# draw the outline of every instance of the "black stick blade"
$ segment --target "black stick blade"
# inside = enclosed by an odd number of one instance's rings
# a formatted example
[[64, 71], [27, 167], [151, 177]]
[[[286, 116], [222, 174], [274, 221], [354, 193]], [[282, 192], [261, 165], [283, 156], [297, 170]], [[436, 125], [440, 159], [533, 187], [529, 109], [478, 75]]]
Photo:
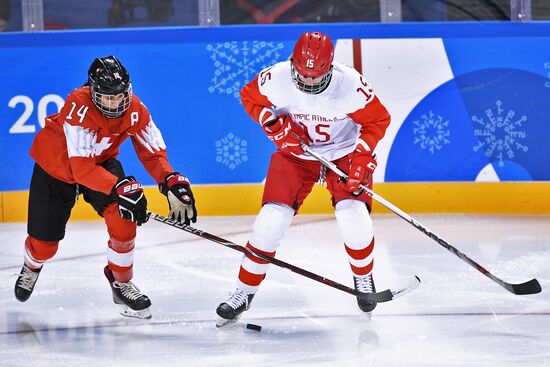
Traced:
[[371, 293], [357, 293], [356, 296], [365, 300], [369, 302], [375, 302], [380, 303], [389, 301], [402, 296], [408, 293], [416, 288], [420, 285], [421, 281], [419, 277], [415, 275], [414, 277], [409, 278], [406, 283], [393, 289], [387, 289], [383, 291], [379, 292]]
[[536, 294], [542, 291], [540, 284], [537, 279], [533, 279], [527, 282], [519, 284], [506, 284], [505, 288], [511, 292], [517, 295], [523, 295]]
[[390, 289], [386, 289], [386, 290], [380, 292], [372, 293], [357, 293], [357, 297], [369, 302], [381, 303], [391, 301], [393, 298], [393, 294], [391, 290]]

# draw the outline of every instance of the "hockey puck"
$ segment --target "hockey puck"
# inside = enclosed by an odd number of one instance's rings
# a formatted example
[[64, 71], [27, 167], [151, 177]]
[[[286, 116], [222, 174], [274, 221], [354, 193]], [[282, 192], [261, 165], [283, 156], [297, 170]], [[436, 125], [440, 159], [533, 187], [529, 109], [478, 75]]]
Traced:
[[250, 330], [261, 331], [262, 327], [258, 325], [249, 323], [247, 325], [246, 323], [246, 328]]

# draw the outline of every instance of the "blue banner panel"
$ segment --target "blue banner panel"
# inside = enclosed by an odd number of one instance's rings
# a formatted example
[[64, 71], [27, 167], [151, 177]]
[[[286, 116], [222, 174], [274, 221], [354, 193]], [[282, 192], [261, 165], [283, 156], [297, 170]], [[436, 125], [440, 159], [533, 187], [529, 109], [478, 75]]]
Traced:
[[[244, 111], [239, 98], [239, 90], [263, 68], [287, 58], [292, 51], [293, 42], [236, 41], [228, 42], [170, 43], [152, 49], [149, 43], [115, 47], [95, 46], [73, 46], [69, 49], [53, 47], [9, 49], [9, 57], [2, 59], [1, 83], [11, 87], [0, 89], [0, 114], [3, 128], [0, 134], [1, 163], [0, 190], [18, 190], [26, 188], [33, 163], [27, 155], [35, 134], [40, 129], [46, 115], [57, 112], [72, 89], [85, 83], [88, 66], [95, 57], [116, 54], [130, 72], [134, 91], [149, 109], [167, 144], [168, 156], [173, 167], [189, 176], [194, 184], [258, 182], [263, 181], [269, 158], [267, 152], [274, 149], [263, 133]], [[123, 144], [120, 157], [128, 174], [135, 175], [146, 184], [154, 184], [135, 156], [130, 142]]]
[[489, 181], [550, 181], [550, 165], [543, 163], [544, 157], [550, 157], [550, 146], [547, 142], [550, 137], [550, 84], [550, 46], [545, 38], [481, 38], [477, 39], [456, 39], [444, 40], [445, 49], [454, 78], [433, 90], [413, 109], [402, 125], [392, 145], [385, 177], [385, 181], [486, 181], [485, 177], [490, 176]]
[[[550, 24], [473, 23], [469, 24], [344, 24], [269, 26], [232, 26], [209, 28], [187, 28], [139, 29], [0, 34], [0, 191], [27, 190], [33, 163], [28, 154], [34, 136], [41, 128], [46, 116], [58, 111], [67, 95], [86, 81], [87, 69], [94, 58], [114, 54], [124, 63], [131, 75], [134, 91], [148, 107], [167, 144], [169, 159], [175, 169], [187, 175], [194, 184], [256, 183], [264, 180], [270, 156], [275, 147], [245, 112], [239, 100], [239, 90], [263, 68], [289, 57], [296, 39], [304, 31], [318, 30], [329, 34], [336, 43], [336, 58], [351, 65], [354, 59], [350, 39], [367, 40], [363, 57], [365, 68], [375, 64], [375, 69], [363, 70], [366, 75], [377, 70], [386, 72], [401, 61], [402, 68], [393, 72], [417, 73], [415, 80], [430, 79], [420, 69], [412, 70], [406, 62], [414, 59], [429, 60], [422, 52], [424, 43], [417, 47], [419, 54], [399, 54], [400, 46], [387, 49], [383, 40], [406, 40], [410, 51], [416, 41], [435, 39], [442, 45], [438, 60], [439, 80], [417, 94], [410, 84], [409, 102], [414, 99], [413, 106], [403, 105], [393, 92], [404, 89], [399, 76], [387, 81], [388, 88], [380, 88], [384, 80], [375, 85], [397, 113], [392, 123], [395, 128], [383, 138], [390, 145], [379, 153], [381, 181], [550, 180], [549, 150], [550, 90]], [[155, 184], [138, 161], [130, 143], [124, 143], [120, 156], [126, 171], [146, 184]], [[385, 53], [378, 57], [368, 53], [376, 48]]]

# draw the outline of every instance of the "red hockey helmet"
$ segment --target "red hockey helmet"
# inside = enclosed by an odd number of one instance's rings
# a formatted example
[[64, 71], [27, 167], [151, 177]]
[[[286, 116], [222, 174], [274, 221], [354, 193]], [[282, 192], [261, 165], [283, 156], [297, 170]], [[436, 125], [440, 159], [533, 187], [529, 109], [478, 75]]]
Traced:
[[292, 65], [292, 79], [295, 84], [302, 92], [316, 94], [320, 93], [328, 87], [332, 74], [332, 64], [334, 56], [334, 47], [330, 37], [319, 32], [306, 32], [300, 36], [294, 48], [291, 65]]

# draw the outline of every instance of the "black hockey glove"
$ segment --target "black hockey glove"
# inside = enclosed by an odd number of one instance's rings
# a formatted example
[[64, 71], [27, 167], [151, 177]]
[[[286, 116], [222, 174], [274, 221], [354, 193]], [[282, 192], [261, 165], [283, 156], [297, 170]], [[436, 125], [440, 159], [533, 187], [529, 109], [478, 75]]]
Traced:
[[167, 196], [170, 212], [169, 214], [170, 218], [184, 224], [188, 225], [192, 222], [195, 223], [197, 218], [197, 212], [194, 197], [190, 187], [190, 183], [186, 177], [176, 172], [167, 175], [163, 183], [159, 184], [159, 189], [163, 194]]
[[138, 226], [148, 221], [148, 216], [146, 215], [147, 207], [147, 201], [143, 191], [142, 185], [138, 183], [132, 175], [119, 179], [119, 180], [112, 189], [111, 196], [118, 204], [119, 212], [122, 218], [132, 221], [137, 223]]

